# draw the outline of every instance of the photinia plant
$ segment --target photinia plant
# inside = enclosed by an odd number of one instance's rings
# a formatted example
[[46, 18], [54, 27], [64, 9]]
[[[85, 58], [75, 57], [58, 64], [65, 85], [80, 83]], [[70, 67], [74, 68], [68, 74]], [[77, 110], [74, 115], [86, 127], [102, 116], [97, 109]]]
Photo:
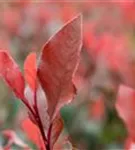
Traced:
[[31, 124], [33, 127], [33, 131], [35, 134], [39, 133], [39, 137], [41, 134], [42, 139], [40, 142], [36, 142], [37, 136], [34, 134], [32, 138], [35, 136], [35, 142], [39, 148], [48, 150], [52, 150], [63, 128], [63, 122], [59, 112], [60, 108], [64, 105], [72, 101], [76, 93], [76, 89], [72, 81], [75, 73], [78, 66], [80, 53], [82, 44], [82, 36], [81, 31], [82, 33], [81, 22], [81, 15], [79, 15], [70, 21], [60, 30], [44, 45], [40, 55], [37, 62], [36, 56], [37, 58], [36, 53], [31, 53], [27, 58], [24, 65], [24, 78], [18, 66], [7, 51], [0, 50], [0, 75], [6, 82], [18, 98], [21, 99], [28, 109], [28, 112], [30, 120], [24, 123], [27, 124]]

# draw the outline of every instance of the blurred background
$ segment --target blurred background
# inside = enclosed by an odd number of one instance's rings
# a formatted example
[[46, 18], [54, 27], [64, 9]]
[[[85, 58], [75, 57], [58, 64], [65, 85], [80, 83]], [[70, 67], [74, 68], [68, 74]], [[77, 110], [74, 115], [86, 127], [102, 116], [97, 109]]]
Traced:
[[[83, 48], [82, 48], [80, 64], [76, 74], [74, 78], [74, 82], [78, 90], [77, 96], [72, 104], [61, 109], [61, 113], [65, 123], [65, 132], [70, 135], [73, 145], [81, 149], [99, 150], [106, 150], [123, 149], [124, 144], [127, 134], [126, 130], [123, 123], [120, 119], [114, 107], [117, 93], [118, 86], [122, 83], [134, 87], [135, 83], [134, 77], [135, 69], [133, 69], [135, 57], [134, 53], [135, 41], [135, 2], [131, 1], [115, 2], [111, 0], [109, 1], [101, 1], [95, 2], [79, 0], [78, 2], [74, 1], [57, 1], [57, 2], [46, 0], [37, 1], [27, 0], [22, 0], [18, 1], [14, 0], [14, 2], [7, 1], [9, 2], [0, 1], [0, 49], [8, 50], [19, 65], [23, 73], [23, 66], [26, 56], [33, 51], [39, 53], [45, 42], [68, 21], [74, 17], [79, 13], [82, 13], [83, 17]], [[22, 136], [23, 139], [29, 143], [32, 144], [22, 131], [20, 126], [21, 122], [27, 114], [27, 111], [21, 102], [15, 98], [10, 90], [1, 79], [0, 82], [0, 130], [8, 129], [12, 129]], [[0, 143], [4, 144], [2, 134], [0, 137]]]

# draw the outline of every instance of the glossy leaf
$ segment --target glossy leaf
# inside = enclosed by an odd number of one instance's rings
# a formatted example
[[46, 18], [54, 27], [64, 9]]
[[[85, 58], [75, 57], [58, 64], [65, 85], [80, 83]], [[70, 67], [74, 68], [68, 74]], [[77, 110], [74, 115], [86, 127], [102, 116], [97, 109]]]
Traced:
[[56, 104], [57, 106], [60, 101], [60, 107], [64, 104], [62, 103], [67, 103], [73, 99], [75, 93], [75, 89], [73, 83], [72, 84], [72, 79], [76, 70], [78, 64], [81, 47], [82, 43], [81, 28], [81, 17], [79, 14], [79, 16], [75, 18], [69, 22], [46, 43], [42, 51], [42, 52], [41, 56], [39, 60], [38, 71], [38, 77], [40, 81], [41, 85], [47, 96], [48, 102], [48, 112], [51, 117], [53, 116], [56, 108]]

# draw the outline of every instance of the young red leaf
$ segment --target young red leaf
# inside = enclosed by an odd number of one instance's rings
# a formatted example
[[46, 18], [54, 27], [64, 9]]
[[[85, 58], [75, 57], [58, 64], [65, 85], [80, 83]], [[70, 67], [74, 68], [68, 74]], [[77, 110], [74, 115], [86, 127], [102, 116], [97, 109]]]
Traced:
[[24, 79], [21, 72], [20, 72], [19, 68], [15, 62], [10, 56], [7, 51], [0, 51], [0, 76], [4, 77], [3, 78], [13, 91], [18, 98], [23, 99], [24, 97], [24, 88], [25, 84], [24, 83]]
[[36, 79], [37, 75], [36, 62], [36, 53], [33, 53], [29, 54], [25, 61], [24, 65], [25, 79], [28, 84], [29, 85], [31, 89], [35, 90], [36, 86]]
[[36, 64], [37, 66], [36, 61], [36, 53], [30, 53], [27, 57], [24, 64], [24, 74], [27, 85], [25, 89], [25, 96], [32, 108], [34, 105], [34, 96], [37, 89], [37, 69]]
[[44, 149], [44, 144], [42, 139], [41, 134], [38, 127], [34, 124], [32, 123], [30, 119], [26, 118], [28, 119], [25, 119], [22, 123], [22, 128], [25, 132], [30, 140], [34, 143], [35, 143], [40, 150], [41, 146], [43, 149], [44, 150], [45, 148]]
[[134, 139], [135, 141], [135, 129], [134, 131], [135, 127], [135, 90], [134, 90], [131, 88], [121, 85], [119, 89], [118, 94], [116, 105], [116, 108], [120, 117], [121, 117], [125, 124], [129, 133], [129, 136], [133, 138], [131, 139]]
[[40, 81], [41, 85], [47, 96], [48, 102], [48, 112], [51, 117], [53, 116], [57, 105], [61, 100], [60, 104], [62, 107], [63, 103], [67, 103], [71, 100], [72, 100], [75, 93], [75, 89], [73, 83], [72, 84], [72, 79], [76, 70], [78, 64], [81, 47], [82, 43], [81, 26], [81, 15], [80, 15], [69, 22], [54, 36], [46, 43], [42, 51], [42, 53], [39, 61], [38, 70], [38, 77]]

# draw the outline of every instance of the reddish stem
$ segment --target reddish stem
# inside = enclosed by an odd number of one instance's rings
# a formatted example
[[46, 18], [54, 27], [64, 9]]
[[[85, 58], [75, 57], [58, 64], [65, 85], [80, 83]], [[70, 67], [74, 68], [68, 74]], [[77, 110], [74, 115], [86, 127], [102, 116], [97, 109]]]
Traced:
[[50, 150], [50, 146], [51, 134], [52, 128], [52, 124], [51, 122], [49, 129], [47, 137], [48, 141], [48, 146], [49, 150]]
[[34, 119], [36, 115], [32, 108], [30, 106], [27, 99], [25, 97], [22, 101], [32, 114], [34, 117]]

